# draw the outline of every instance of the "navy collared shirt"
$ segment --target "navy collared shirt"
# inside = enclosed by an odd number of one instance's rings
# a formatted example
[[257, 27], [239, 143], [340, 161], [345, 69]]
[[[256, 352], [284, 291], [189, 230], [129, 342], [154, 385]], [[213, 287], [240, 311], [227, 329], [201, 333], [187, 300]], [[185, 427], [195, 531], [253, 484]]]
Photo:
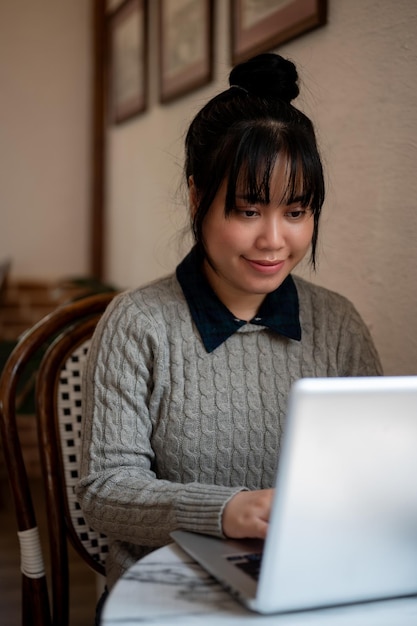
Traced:
[[[202, 259], [194, 247], [176, 269], [176, 275], [188, 304], [193, 320], [196, 325], [207, 352], [211, 352], [225, 341], [241, 327], [248, 323], [235, 317], [219, 299], [209, 284], [202, 270]], [[277, 333], [295, 340], [301, 340], [301, 328], [299, 318], [299, 304], [297, 291], [292, 277], [288, 276], [276, 290], [266, 295], [258, 313], [249, 323], [266, 327]]]

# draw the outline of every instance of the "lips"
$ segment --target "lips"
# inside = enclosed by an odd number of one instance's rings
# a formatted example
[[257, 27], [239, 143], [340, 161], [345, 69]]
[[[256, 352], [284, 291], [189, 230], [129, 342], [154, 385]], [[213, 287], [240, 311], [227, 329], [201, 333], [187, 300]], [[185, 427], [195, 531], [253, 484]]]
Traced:
[[277, 260], [271, 260], [273, 261], [267, 260], [255, 260], [247, 259], [249, 262], [254, 263], [259, 265], [268, 266], [275, 266], [281, 263], [283, 263], [283, 261]]
[[259, 272], [268, 274], [276, 272], [280, 270], [283, 266], [285, 262], [284, 260], [266, 260], [258, 259], [254, 260], [250, 259], [245, 259], [248, 264], [254, 269]]

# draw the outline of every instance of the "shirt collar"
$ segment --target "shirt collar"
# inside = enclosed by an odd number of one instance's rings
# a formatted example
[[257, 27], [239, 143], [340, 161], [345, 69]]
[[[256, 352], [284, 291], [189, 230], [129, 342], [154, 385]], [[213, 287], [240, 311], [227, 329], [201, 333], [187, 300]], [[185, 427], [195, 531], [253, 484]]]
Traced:
[[[211, 352], [248, 322], [236, 318], [219, 299], [209, 284], [202, 270], [202, 258], [194, 247], [178, 266], [176, 270], [176, 275], [184, 294], [192, 316], [207, 352]], [[301, 340], [301, 328], [299, 320], [299, 304], [297, 291], [292, 277], [288, 276], [276, 290], [266, 296], [256, 317], [251, 320], [251, 324], [267, 327], [277, 333], [295, 340]]]

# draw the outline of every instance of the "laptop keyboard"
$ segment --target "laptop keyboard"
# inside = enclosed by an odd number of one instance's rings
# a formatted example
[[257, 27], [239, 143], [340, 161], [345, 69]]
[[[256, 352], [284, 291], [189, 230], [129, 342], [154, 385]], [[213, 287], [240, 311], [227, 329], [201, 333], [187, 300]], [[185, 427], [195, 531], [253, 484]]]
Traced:
[[260, 569], [262, 557], [262, 552], [259, 553], [253, 553], [236, 555], [226, 556], [227, 560], [231, 562], [235, 565], [253, 578], [258, 581]]

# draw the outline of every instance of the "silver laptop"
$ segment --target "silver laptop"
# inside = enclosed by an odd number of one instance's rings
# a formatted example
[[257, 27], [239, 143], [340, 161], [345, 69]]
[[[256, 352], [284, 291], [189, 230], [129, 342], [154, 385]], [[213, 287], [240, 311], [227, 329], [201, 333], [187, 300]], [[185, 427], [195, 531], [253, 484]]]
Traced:
[[417, 594], [417, 376], [382, 377], [303, 379], [294, 384], [290, 395], [287, 421], [276, 481], [276, 490], [266, 542], [253, 540], [235, 541], [182, 531], [174, 531], [171, 536], [182, 548], [250, 609], [262, 613], [285, 612]]

